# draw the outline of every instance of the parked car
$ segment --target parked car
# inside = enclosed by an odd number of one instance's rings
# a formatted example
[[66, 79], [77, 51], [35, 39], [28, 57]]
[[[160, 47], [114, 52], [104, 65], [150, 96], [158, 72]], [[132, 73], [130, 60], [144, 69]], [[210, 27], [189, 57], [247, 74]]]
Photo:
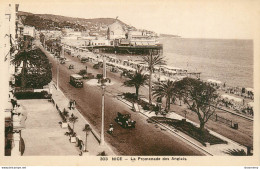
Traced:
[[89, 62], [89, 59], [85, 57], [82, 57], [81, 59], [81, 63], [84, 63]]
[[98, 63], [93, 65], [94, 70], [95, 69], [99, 69], [101, 67], [102, 68], [103, 67], [103, 63], [102, 62], [98, 62]]
[[83, 86], [83, 80], [82, 82], [83, 77], [77, 74], [72, 74], [70, 77], [70, 84], [75, 87], [78, 88], [84, 87]]
[[95, 77], [92, 73], [88, 73], [84, 75], [83, 74], [83, 79], [94, 79]]

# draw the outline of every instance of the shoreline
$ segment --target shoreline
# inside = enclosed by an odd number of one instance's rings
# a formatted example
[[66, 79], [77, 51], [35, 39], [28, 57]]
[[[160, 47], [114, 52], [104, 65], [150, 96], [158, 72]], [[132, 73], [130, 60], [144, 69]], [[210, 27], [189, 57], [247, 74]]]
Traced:
[[[70, 52], [74, 56], [81, 60], [81, 58], [85, 58], [89, 61], [95, 63], [93, 64], [98, 64], [103, 62], [102, 56], [105, 56], [107, 64], [107, 70], [118, 72], [123, 76], [125, 76], [129, 73], [134, 72], [138, 66], [144, 70], [143, 74], [149, 74], [148, 65], [140, 62], [142, 57], [141, 55], [137, 56], [107, 53], [97, 53], [90, 52], [79, 47], [72, 49], [70, 45], [63, 44], [65, 49], [64, 48], [64, 52]], [[230, 86], [223, 82], [211, 79], [205, 80], [201, 79], [204, 82], [210, 85], [216, 90], [219, 95], [219, 99], [222, 101], [219, 107], [222, 108], [226, 108], [232, 111], [251, 117], [254, 115], [253, 109], [254, 103], [254, 89], [250, 88], [240, 87], [236, 87]], [[200, 79], [200, 74], [195, 72], [189, 72], [185, 69], [173, 67], [167, 65], [165, 66], [155, 66], [154, 71], [152, 78], [152, 82], [159, 81], [165, 81], [169, 80], [173, 81], [177, 81], [187, 77]], [[91, 55], [86, 54], [91, 53]]]
[[[102, 54], [115, 57], [122, 60], [128, 60], [130, 57], [130, 60], [134, 61], [138, 61], [142, 60], [142, 56], [140, 55], [135, 55], [119, 54], [103, 53]], [[221, 81], [224, 85], [224, 82], [226, 86], [232, 88], [252, 88], [253, 90], [253, 87], [247, 86], [233, 86], [229, 84], [231, 83]], [[205, 82], [209, 79], [207, 78], [199, 78], [203, 81]], [[167, 60], [165, 65], [170, 66], [177, 67], [174, 65], [168, 64]], [[189, 73], [191, 70], [181, 67], [178, 68], [188, 70]], [[203, 76], [204, 72], [201, 72], [201, 76]], [[221, 79], [213, 79], [218, 81]]]

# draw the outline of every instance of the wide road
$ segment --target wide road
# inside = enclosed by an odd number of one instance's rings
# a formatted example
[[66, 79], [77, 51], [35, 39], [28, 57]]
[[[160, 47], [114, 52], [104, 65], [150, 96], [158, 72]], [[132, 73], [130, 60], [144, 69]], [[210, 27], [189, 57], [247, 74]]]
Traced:
[[[105, 141], [109, 143], [118, 154], [123, 155], [187, 155], [191, 156], [198, 155], [204, 155], [200, 152], [191, 146], [167, 131], [162, 131], [159, 127], [157, 128], [152, 124], [146, 122], [146, 118], [143, 116], [130, 110], [127, 106], [118, 100], [110, 94], [106, 94], [105, 99], [105, 131], [108, 130], [110, 122], [114, 124], [114, 133], [111, 135], [105, 133]], [[83, 88], [75, 88], [69, 84], [69, 76], [88, 65], [88, 72], [96, 73], [102, 70], [93, 70], [91, 64], [81, 64], [78, 59], [71, 57], [66, 57], [70, 60], [63, 65], [59, 65], [59, 86], [60, 88], [68, 98], [75, 99], [77, 107], [83, 116], [85, 116], [96, 129], [100, 132], [101, 124], [101, 91], [100, 87], [88, 85], [85, 79]], [[137, 122], [136, 129], [125, 129], [118, 125], [114, 120], [118, 112], [122, 112], [125, 111], [131, 113], [132, 118]], [[51, 56], [45, 52], [53, 66], [53, 80], [56, 81], [57, 61]], [[116, 86], [121, 86], [115, 76], [110, 72], [108, 72], [108, 77], [115, 81], [115, 84], [107, 87], [108, 91]], [[69, 70], [68, 68], [69, 64], [75, 64], [75, 69]], [[45, 50], [41, 47], [43, 51]]]

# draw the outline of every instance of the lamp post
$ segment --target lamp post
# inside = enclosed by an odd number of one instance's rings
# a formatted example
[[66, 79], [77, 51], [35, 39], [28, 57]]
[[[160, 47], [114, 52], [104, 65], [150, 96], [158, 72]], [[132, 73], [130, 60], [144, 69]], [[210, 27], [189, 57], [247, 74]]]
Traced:
[[[57, 89], [59, 92], [59, 59], [57, 56]], [[62, 49], [61, 54], [63, 58], [64, 56], [64, 50], [63, 46], [61, 46]]]
[[104, 55], [103, 58], [103, 76], [100, 82], [101, 82], [102, 94], [102, 115], [101, 130], [100, 145], [103, 146], [104, 144], [104, 115], [105, 111], [104, 113], [105, 103], [105, 92], [106, 82], [109, 81], [110, 83], [110, 78], [109, 80], [106, 76], [106, 59]]
[[105, 100], [105, 85], [103, 84], [101, 84], [102, 92], [102, 117], [101, 130], [100, 145], [104, 145], [104, 114]]
[[59, 79], [59, 61], [57, 57], [57, 90], [59, 90], [59, 81], [58, 83]]

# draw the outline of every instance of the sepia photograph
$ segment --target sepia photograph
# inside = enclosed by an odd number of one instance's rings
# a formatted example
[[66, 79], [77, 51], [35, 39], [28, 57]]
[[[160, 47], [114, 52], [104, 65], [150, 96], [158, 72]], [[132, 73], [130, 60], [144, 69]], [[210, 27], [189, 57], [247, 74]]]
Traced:
[[[63, 165], [67, 164], [90, 165], [86, 162], [93, 158], [94, 165], [107, 165], [111, 163], [115, 165], [134, 164], [161, 164], [174, 165], [196, 162], [202, 164], [205, 157], [213, 160], [215, 165], [220, 165], [216, 159], [223, 159], [227, 165], [230, 159], [240, 161], [234, 164], [244, 164], [259, 165], [259, 82], [257, 78], [259, 59], [256, 52], [259, 44], [259, 1], [232, 0], [224, 1], [156, 0], [132, 1], [128, 0], [96, 1], [89, 0], [83, 1], [56, 0], [52, 1], [26, 1], [1, 1], [1, 87], [3, 111], [1, 117], [5, 120], [0, 129], [3, 136], [1, 143], [1, 161], [10, 165], [6, 160], [31, 160], [35, 162], [42, 157], [41, 164]], [[27, 162], [20, 164], [32, 164]]]

